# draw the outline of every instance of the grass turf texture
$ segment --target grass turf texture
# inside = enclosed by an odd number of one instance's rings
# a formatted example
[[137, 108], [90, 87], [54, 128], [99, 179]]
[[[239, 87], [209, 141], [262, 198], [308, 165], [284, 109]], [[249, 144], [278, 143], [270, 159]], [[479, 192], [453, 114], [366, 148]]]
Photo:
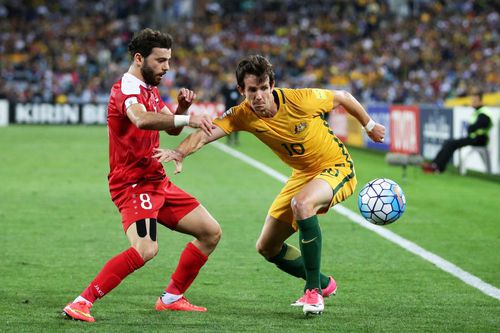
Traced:
[[[186, 295], [193, 303], [208, 307], [208, 313], [155, 312], [153, 304], [164, 288], [184, 246], [192, 238], [161, 228], [159, 232], [160, 252], [155, 259], [129, 277], [118, 288], [94, 305], [93, 314], [98, 322], [91, 324], [64, 320], [60, 313], [64, 305], [78, 295], [108, 259], [128, 247], [117, 210], [110, 200], [107, 188], [107, 133], [105, 127], [14, 126], [0, 129], [0, 210], [2, 255], [0, 259], [0, 332], [162, 332], [179, 331], [202, 332], [327, 332], [379, 331], [390, 332], [493, 332], [500, 328], [500, 302], [467, 285], [429, 263], [332, 212], [319, 218], [323, 233], [323, 272], [334, 274], [339, 285], [338, 296], [327, 300], [323, 316], [307, 319], [299, 309], [288, 305], [301, 295], [303, 282], [286, 275], [255, 253], [255, 245], [268, 207], [283, 184], [212, 147], [206, 147], [185, 161], [183, 174], [171, 177], [175, 183], [196, 196], [211, 212], [224, 229], [222, 241]], [[496, 209], [500, 192], [498, 182], [471, 177], [461, 177], [452, 171], [440, 176], [421, 174], [419, 170], [409, 170], [408, 181], [402, 182], [400, 168], [386, 166], [381, 154], [351, 149], [359, 181], [358, 190], [369, 180], [379, 177], [391, 178], [401, 185], [407, 197], [407, 210], [401, 219], [387, 228], [450, 261], [494, 286], [500, 287], [500, 231]], [[288, 176], [289, 171], [269, 150], [251, 136], [242, 134], [240, 150]], [[162, 136], [162, 147], [175, 146], [181, 139]], [[357, 212], [357, 193], [344, 204]], [[171, 175], [174, 165], [166, 165], [167, 172]], [[297, 238], [293, 237], [290, 243], [297, 245]]]

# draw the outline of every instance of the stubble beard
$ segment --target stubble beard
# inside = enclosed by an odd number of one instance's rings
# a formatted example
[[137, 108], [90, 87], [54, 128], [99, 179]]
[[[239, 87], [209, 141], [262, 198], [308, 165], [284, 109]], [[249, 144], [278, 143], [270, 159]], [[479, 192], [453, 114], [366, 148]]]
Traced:
[[158, 86], [161, 81], [161, 76], [158, 80], [153, 70], [147, 63], [148, 62], [144, 62], [144, 64], [141, 68], [141, 74], [146, 84], [154, 86]]

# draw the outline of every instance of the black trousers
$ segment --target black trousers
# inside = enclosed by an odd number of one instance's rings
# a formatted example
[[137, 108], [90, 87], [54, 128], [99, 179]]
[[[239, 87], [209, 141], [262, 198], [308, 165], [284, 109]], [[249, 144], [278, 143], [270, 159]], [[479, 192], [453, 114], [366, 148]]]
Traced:
[[478, 137], [474, 138], [468, 138], [452, 139], [445, 141], [441, 149], [438, 153], [433, 162], [436, 165], [440, 172], [444, 172], [454, 152], [458, 149], [467, 146], [484, 146], [487, 144], [487, 140], [484, 139], [484, 137]]

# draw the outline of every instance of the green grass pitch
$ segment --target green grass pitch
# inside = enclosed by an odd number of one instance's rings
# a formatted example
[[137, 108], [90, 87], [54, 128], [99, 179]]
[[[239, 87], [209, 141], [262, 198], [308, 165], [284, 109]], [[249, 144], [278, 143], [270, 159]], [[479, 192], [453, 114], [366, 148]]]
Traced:
[[[153, 305], [168, 281], [182, 249], [191, 238], [165, 229], [159, 229], [160, 252], [155, 259], [129, 277], [111, 293], [95, 304], [93, 311], [97, 323], [90, 324], [62, 319], [61, 312], [64, 305], [78, 295], [108, 259], [129, 246], [122, 230], [119, 214], [110, 199], [107, 187], [107, 132], [105, 127], [27, 126], [0, 127], [0, 245], [0, 332], [311, 332], [500, 332], [500, 301], [488, 296], [414, 255], [332, 211], [320, 218], [323, 234], [322, 271], [334, 275], [339, 285], [338, 295], [327, 300], [324, 315], [305, 318], [300, 309], [288, 305], [302, 294], [303, 281], [285, 275], [258, 255], [254, 248], [268, 207], [283, 184], [211, 146], [206, 147], [185, 161], [183, 173], [171, 177], [176, 184], [196, 196], [220, 223], [223, 230], [223, 239], [186, 295], [193, 303], [208, 306], [208, 313], [188, 313], [156, 312]], [[500, 202], [500, 187], [498, 181], [471, 177], [460, 177], [453, 170], [441, 176], [425, 175], [416, 169], [410, 169], [407, 180], [403, 182], [401, 168], [386, 166], [381, 154], [350, 148], [358, 176], [358, 191], [365, 182], [378, 177], [391, 178], [401, 185], [407, 198], [407, 210], [400, 220], [386, 228], [455, 264], [493, 286], [500, 287], [500, 221], [497, 210]], [[289, 170], [267, 148], [250, 136], [242, 134], [239, 150], [288, 176]], [[183, 136], [172, 138], [165, 135], [162, 139], [162, 147], [174, 147]], [[357, 193], [344, 204], [357, 212]], [[165, 168], [170, 175], [175, 166], [168, 164]], [[291, 243], [297, 245], [297, 237], [292, 237]]]

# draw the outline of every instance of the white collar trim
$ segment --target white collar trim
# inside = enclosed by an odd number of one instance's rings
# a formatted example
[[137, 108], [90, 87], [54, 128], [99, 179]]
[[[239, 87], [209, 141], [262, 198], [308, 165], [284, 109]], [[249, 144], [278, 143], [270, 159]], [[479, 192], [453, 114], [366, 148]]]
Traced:
[[124, 73], [123, 78], [127, 78], [125, 79], [133, 81], [136, 83], [146, 88], [150, 88], [150, 85], [146, 84], [146, 83], [139, 79], [135, 76], [127, 72], [128, 73]]
[[139, 79], [133, 75], [129, 73], [125, 73], [122, 78], [121, 90], [123, 94], [128, 95], [136, 95], [140, 94], [140, 88], [141, 86], [147, 89], [151, 89], [152, 86], [149, 85]]

